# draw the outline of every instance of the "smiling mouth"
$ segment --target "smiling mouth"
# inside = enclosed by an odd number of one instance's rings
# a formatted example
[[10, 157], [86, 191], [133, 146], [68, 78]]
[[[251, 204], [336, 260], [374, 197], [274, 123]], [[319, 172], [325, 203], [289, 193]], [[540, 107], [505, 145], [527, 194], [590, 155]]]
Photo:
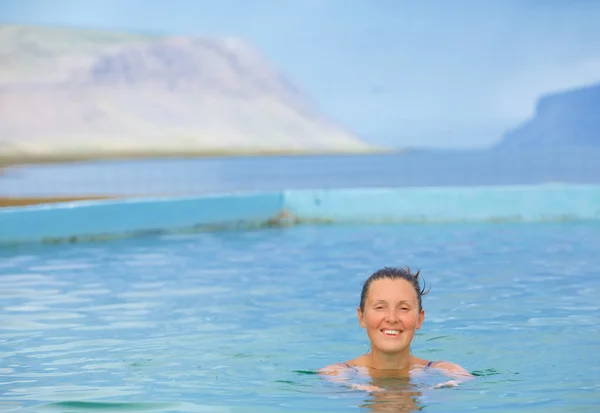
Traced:
[[390, 337], [394, 337], [399, 335], [400, 333], [400, 331], [399, 330], [389, 329], [384, 329], [380, 330], [383, 334]]

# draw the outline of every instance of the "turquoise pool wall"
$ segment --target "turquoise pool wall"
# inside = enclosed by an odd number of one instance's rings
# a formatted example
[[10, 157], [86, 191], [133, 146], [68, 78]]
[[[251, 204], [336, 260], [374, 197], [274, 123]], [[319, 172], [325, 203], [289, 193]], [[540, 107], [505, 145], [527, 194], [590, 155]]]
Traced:
[[262, 223], [277, 215], [282, 206], [282, 193], [258, 194], [230, 194], [180, 198], [134, 199], [120, 200], [75, 202], [8, 208], [0, 208], [0, 243], [14, 243], [36, 241], [57, 241], [82, 238], [124, 236], [166, 230], [192, 230], [198, 227], [202, 228], [220, 226], [247, 225], [251, 223]]
[[596, 220], [600, 218], [600, 186], [525, 186], [521, 187], [424, 187], [362, 190], [352, 189], [297, 191], [284, 192], [285, 207], [295, 215], [307, 220], [315, 219], [340, 221], [392, 221], [425, 222], [488, 221]]
[[468, 221], [511, 221], [600, 220], [600, 186], [523, 186], [525, 187], [393, 188], [310, 190], [299, 190], [268, 193], [248, 193], [222, 194], [180, 198], [129, 199], [104, 201], [87, 201], [0, 209], [0, 243], [15, 243], [35, 241], [60, 241], [87, 238], [124, 236], [157, 231], [200, 230], [207, 228], [261, 225], [272, 223], [321, 222], [443, 222]]

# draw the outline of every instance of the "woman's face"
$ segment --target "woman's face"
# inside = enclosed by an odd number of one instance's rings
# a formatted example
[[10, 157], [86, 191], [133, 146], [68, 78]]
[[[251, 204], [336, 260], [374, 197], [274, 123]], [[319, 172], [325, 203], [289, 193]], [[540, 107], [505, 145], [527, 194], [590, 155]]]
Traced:
[[366, 330], [371, 342], [372, 348], [384, 353], [399, 353], [405, 351], [410, 345], [416, 331], [420, 328], [424, 318], [424, 310], [419, 310], [417, 293], [414, 288], [408, 281], [400, 279], [384, 279], [373, 281], [369, 288], [364, 308], [364, 312], [358, 309], [358, 316], [360, 324]]

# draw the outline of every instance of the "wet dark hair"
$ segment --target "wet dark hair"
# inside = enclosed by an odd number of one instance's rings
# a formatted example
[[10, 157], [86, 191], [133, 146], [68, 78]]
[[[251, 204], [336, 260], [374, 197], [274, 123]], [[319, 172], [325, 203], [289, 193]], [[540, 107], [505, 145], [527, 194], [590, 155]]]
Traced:
[[410, 283], [415, 290], [418, 299], [419, 311], [422, 311], [422, 296], [426, 295], [430, 290], [425, 291], [425, 282], [421, 288], [419, 280], [420, 269], [413, 273], [410, 267], [397, 268], [389, 267], [384, 267], [371, 275], [364, 283], [361, 294], [360, 307], [361, 312], [364, 312], [364, 308], [370, 285], [375, 281], [382, 279], [389, 279], [393, 280], [400, 279], [404, 280]]

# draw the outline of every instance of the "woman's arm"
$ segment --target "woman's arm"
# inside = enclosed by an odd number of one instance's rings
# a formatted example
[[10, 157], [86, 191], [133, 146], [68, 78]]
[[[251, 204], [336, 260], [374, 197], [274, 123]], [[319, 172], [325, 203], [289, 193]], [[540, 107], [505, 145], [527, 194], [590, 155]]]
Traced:
[[454, 379], [443, 383], [439, 384], [433, 387], [435, 388], [454, 387], [462, 383], [472, 380], [474, 376], [462, 367], [454, 363], [441, 361], [434, 363], [431, 367], [439, 369], [444, 373]]

